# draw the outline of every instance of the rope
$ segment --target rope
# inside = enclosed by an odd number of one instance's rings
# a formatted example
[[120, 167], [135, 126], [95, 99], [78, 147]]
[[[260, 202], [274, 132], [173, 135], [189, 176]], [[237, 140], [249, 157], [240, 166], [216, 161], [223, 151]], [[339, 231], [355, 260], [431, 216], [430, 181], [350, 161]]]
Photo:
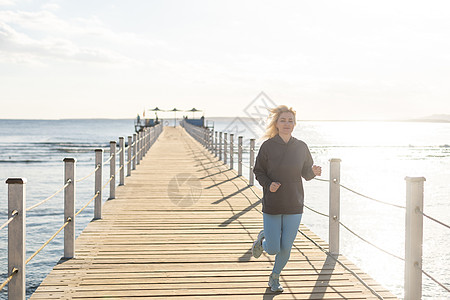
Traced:
[[111, 175], [111, 176], [107, 182], [103, 185], [102, 190], [111, 182], [114, 177], [114, 175]]
[[335, 183], [347, 190], [356, 194], [367, 199], [384, 204], [390, 206], [396, 207], [399, 208], [406, 209], [406, 207], [404, 206], [394, 204], [390, 203], [375, 199], [371, 197], [364, 195], [349, 188], [335, 181]]
[[[424, 275], [425, 275], [433, 281], [444, 289], [448, 292], [450, 292], [450, 289], [449, 288], [445, 286], [429, 274], [423, 270], [424, 269], [419, 268]], [[418, 267], [417, 264], [416, 266]]]
[[0, 291], [11, 281], [14, 276], [14, 275], [18, 273], [18, 269], [17, 268], [13, 268], [12, 272], [11, 273], [8, 277], [0, 286]]
[[345, 225], [339, 221], [339, 224], [343, 226], [344, 228], [357, 237], [363, 241], [374, 247], [383, 252], [387, 254], [400, 260], [405, 261], [405, 259], [401, 257], [391, 253], [377, 246], [363, 238], [350, 229]]
[[98, 164], [96, 168], [90, 173], [84, 177], [80, 178], [81, 179], [76, 180], [77, 183], [82, 181], [88, 178], [92, 175], [100, 168], [100, 164]]
[[305, 207], [313, 212], [315, 212], [317, 214], [321, 215], [325, 217], [329, 217], [330, 216], [323, 213], [317, 211], [311, 208], [306, 205], [303, 206]]
[[423, 211], [418, 210], [419, 213], [431, 220], [441, 225], [450, 229], [450, 226], [434, 218], [429, 216], [422, 212]]
[[34, 253], [26, 260], [26, 265], [30, 261], [46, 246], [63, 230], [72, 220], [73, 219], [69, 218], [67, 220], [53, 236], [48, 240]]
[[94, 197], [90, 199], [87, 203], [88, 204], [85, 204], [77, 213], [76, 212], [74, 216], [76, 216], [82, 212], [91, 202], [99, 196], [100, 192], [97, 192]]
[[123, 149], [121, 148], [120, 150], [116, 152], [116, 156], [117, 155], [121, 153]]
[[312, 178], [315, 180], [325, 182], [330, 182], [330, 180], [323, 179], [317, 178]]
[[122, 170], [124, 167], [124, 165], [122, 165], [118, 170], [118, 172]]
[[115, 155], [110, 155], [109, 159], [104, 162], [104, 164], [106, 164], [111, 161], [114, 156], [115, 158]]
[[70, 178], [65, 185], [52, 195], [38, 203], [26, 209], [26, 211], [29, 211], [46, 202], [51, 199], [67, 187], [71, 182]]
[[13, 210], [11, 217], [2, 225], [0, 226], [0, 230], [1, 230], [5, 227], [18, 215], [18, 211], [17, 210]]

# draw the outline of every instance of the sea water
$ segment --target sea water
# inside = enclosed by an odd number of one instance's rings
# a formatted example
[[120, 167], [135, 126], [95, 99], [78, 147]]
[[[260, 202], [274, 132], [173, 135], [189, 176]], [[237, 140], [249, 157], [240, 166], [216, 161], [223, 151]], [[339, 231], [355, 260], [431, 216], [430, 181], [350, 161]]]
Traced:
[[[424, 212], [450, 225], [450, 123], [376, 122], [355, 122], [299, 121], [292, 135], [308, 144], [316, 164], [321, 165], [323, 170], [322, 179], [329, 179], [329, 158], [341, 158], [341, 184], [370, 197], [398, 205], [405, 206], [406, 176], [425, 176]], [[63, 158], [72, 157], [77, 159], [77, 179], [89, 174], [94, 168], [95, 163], [94, 149], [105, 148], [104, 160], [109, 156], [108, 149], [110, 141], [118, 141], [119, 136], [126, 137], [134, 133], [133, 120], [0, 120], [0, 178], [3, 182], [10, 177], [27, 177], [27, 207], [44, 199], [63, 186]], [[388, 206], [366, 199], [341, 188], [341, 222], [369, 241], [391, 253], [404, 258], [405, 213], [403, 209]], [[340, 252], [380, 283], [399, 297], [403, 297], [404, 263], [372, 247], [341, 228]], [[445, 285], [450, 286], [449, 229], [424, 218], [423, 269]], [[27, 213], [27, 258], [63, 224], [63, 193], [46, 203]], [[27, 296], [31, 294], [63, 255], [63, 235], [62, 233], [27, 265]], [[263, 130], [262, 125], [249, 120], [222, 119], [218, 118], [208, 122], [218, 130], [228, 130], [236, 134], [235, 145], [239, 134], [244, 136], [244, 164], [248, 166], [249, 138], [256, 138], [257, 150], [262, 141], [260, 137]], [[305, 184], [305, 204], [324, 213], [328, 213], [328, 183], [313, 180]], [[306, 209], [302, 221], [323, 239], [328, 242], [328, 219]], [[92, 176], [77, 185], [77, 210], [94, 195], [94, 178]], [[424, 276], [423, 281], [423, 299], [448, 299], [450, 295], [440, 287]], [[0, 282], [7, 277], [7, 228], [0, 231]], [[0, 225], [7, 221], [7, 185], [3, 183], [0, 187]], [[93, 205], [77, 217], [76, 236], [93, 218]], [[6, 287], [0, 294], [0, 299], [7, 299]], [[243, 168], [244, 176], [248, 176], [249, 168]], [[108, 197], [105, 192], [103, 202]]]

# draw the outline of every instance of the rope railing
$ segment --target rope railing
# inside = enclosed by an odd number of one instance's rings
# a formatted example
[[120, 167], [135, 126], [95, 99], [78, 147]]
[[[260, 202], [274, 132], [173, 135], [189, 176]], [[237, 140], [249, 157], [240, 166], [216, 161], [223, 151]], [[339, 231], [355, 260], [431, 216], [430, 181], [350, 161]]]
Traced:
[[100, 192], [97, 192], [94, 196], [94, 197], [89, 200], [79, 211], [75, 213], [75, 216], [78, 216], [89, 204], [99, 196]]
[[376, 202], [390, 206], [399, 208], [404, 209], [407, 207], [399, 205], [379, 200], [376, 199], [357, 192], [354, 190], [343, 185], [342, 184], [335, 181], [333, 182], [337, 184], [341, 187], [349, 191], [362, 197]]
[[85, 176], [75, 181], [77, 183], [85, 180], [94, 174], [100, 167], [100, 165], [97, 165], [97, 166], [92, 172]]
[[123, 149], [120, 149], [120, 150], [116, 152], [116, 156], [117, 155], [121, 153]]
[[71, 182], [71, 180], [69, 179], [66, 184], [52, 195], [38, 203], [26, 209], [26, 211], [29, 211], [43, 204], [48, 201], [54, 197], [66, 188]]
[[13, 268], [13, 271], [12, 269], [11, 273], [6, 279], [0, 286], [0, 291], [11, 281], [15, 274], [16, 275], [18, 273], [18, 269], [17, 268]]
[[113, 174], [106, 183], [102, 186], [102, 190], [106, 188], [106, 187], [115, 177]]
[[109, 163], [112, 159], [112, 158], [116, 157], [114, 155], [110, 155], [108, 159], [102, 163], [105, 164]]
[[432, 276], [418, 266], [418, 264], [415, 266], [418, 267], [422, 273], [430, 279], [441, 287], [448, 292], [450, 292], [450, 288], [447, 287]]
[[1, 230], [7, 226], [10, 222], [12, 222], [13, 219], [18, 215], [18, 211], [17, 210], [13, 210], [11, 216], [5, 223], [0, 226], [0, 230]]
[[25, 264], [29, 264], [27, 263], [32, 260], [37, 254], [43, 250], [45, 246], [47, 246], [62, 230], [73, 220], [70, 218], [68, 218], [64, 224], [58, 229], [56, 233], [51, 236], [43, 245], [26, 260]]
[[450, 229], [450, 226], [432, 217], [427, 215], [423, 212], [418, 209], [417, 212], [421, 214], [425, 217], [445, 227]]

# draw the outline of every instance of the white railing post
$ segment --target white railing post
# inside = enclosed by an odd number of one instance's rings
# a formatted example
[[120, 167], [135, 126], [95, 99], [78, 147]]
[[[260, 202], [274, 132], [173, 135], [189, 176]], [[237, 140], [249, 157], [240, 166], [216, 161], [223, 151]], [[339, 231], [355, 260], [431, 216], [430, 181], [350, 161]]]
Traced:
[[140, 152], [141, 145], [141, 132], [139, 132], [137, 133], [136, 148], [136, 164], [139, 165], [140, 163], [141, 150]]
[[255, 156], [254, 158], [255, 146], [255, 139], [250, 139], [250, 157], [249, 166], [250, 164], [249, 173], [249, 185], [252, 186], [254, 185], [254, 175], [253, 171], [254, 169], [254, 164]]
[[222, 159], [222, 134], [224, 133], [220, 132], [219, 133], [219, 161], [223, 160]]
[[114, 156], [113, 157], [110, 161], [110, 175], [109, 179], [111, 179], [110, 184], [109, 182], [110, 190], [110, 195], [109, 199], [114, 199], [115, 197], [115, 185], [116, 179], [115, 181], [116, 173], [116, 141], [111, 141], [110, 144], [110, 156]]
[[227, 164], [227, 148], [228, 140], [227, 142], [228, 136], [228, 134], [226, 133], [224, 133], [224, 141], [223, 152], [224, 152], [223, 156], [224, 160], [224, 164]]
[[218, 142], [218, 133], [216, 130], [214, 133], [214, 153], [216, 158], [218, 155], [218, 150], [217, 146]]
[[132, 170], [134, 170], [136, 169], [137, 159], [137, 134], [135, 134], [137, 133], [133, 134], [133, 149], [132, 166]]
[[128, 136], [128, 142], [127, 165], [127, 176], [131, 176], [131, 172], [132, 158], [132, 136]]
[[101, 219], [102, 217], [102, 185], [103, 153], [103, 149], [96, 149], [95, 152], [95, 164], [98, 168], [95, 173], [95, 191], [96, 195], [98, 192], [98, 195], [95, 200], [94, 209], [94, 219]]
[[425, 177], [406, 177], [406, 210], [405, 243], [405, 268], [404, 299], [413, 300], [420, 300], [422, 297], [422, 254], [423, 232], [423, 215], [419, 212], [423, 212], [424, 188]]
[[24, 178], [9, 178], [5, 181], [8, 185], [8, 218], [10, 218], [17, 213], [15, 217], [8, 226], [8, 276], [14, 273], [16, 273], [8, 284], [8, 299], [13, 300], [25, 300], [26, 294], [26, 249], [25, 251], [26, 244], [25, 240], [26, 236], [26, 186], [27, 180]]
[[125, 175], [125, 154], [124, 137], [119, 137], [119, 152], [120, 150], [119, 159], [119, 166], [120, 170], [119, 173], [120, 178], [119, 185], [124, 185]]
[[242, 158], [243, 150], [242, 152], [243, 142], [243, 136], [239, 136], [238, 139], [238, 175], [241, 176], [242, 176]]
[[229, 135], [230, 139], [230, 169], [233, 169], [234, 167], [234, 134], [231, 134]]
[[330, 172], [329, 195], [329, 252], [333, 255], [339, 255], [339, 238], [340, 228], [339, 224], [340, 218], [340, 165], [341, 159], [334, 158], [330, 160]]
[[76, 184], [76, 158], [64, 158], [65, 171], [64, 180], [64, 185], [70, 180], [70, 184], [65, 188], [64, 193], [64, 223], [70, 219], [71, 221], [64, 229], [64, 258], [73, 258], [75, 255], [75, 206]]

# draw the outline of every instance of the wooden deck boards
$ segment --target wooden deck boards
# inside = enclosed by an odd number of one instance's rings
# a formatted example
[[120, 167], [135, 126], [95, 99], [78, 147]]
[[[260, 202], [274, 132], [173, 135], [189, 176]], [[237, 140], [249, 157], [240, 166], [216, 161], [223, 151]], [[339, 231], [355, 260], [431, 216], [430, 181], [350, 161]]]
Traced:
[[[118, 187], [115, 198], [106, 202], [103, 209], [103, 219], [91, 222], [76, 240], [76, 258], [59, 262], [32, 296], [32, 299], [200, 299], [378, 299], [351, 274], [327, 256], [299, 234], [294, 244], [290, 260], [280, 277], [286, 292], [280, 294], [272, 293], [267, 286], [267, 280], [272, 268], [274, 258], [264, 253], [257, 261], [251, 255], [251, 246], [262, 226], [261, 206], [258, 197], [262, 193], [255, 188], [249, 188], [245, 180], [216, 159], [180, 128], [165, 128], [163, 133], [131, 176], [126, 178], [125, 186]], [[339, 258], [387, 300], [396, 298], [344, 257]], [[325, 248], [325, 243], [302, 224], [301, 230]]]

